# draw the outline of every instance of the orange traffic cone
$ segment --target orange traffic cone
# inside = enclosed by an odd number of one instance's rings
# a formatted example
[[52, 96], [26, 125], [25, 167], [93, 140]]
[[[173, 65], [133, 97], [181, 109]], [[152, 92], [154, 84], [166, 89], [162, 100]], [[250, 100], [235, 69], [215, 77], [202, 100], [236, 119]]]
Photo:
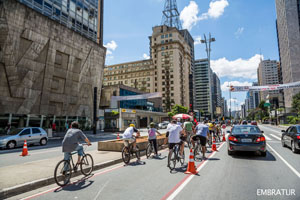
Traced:
[[226, 133], [223, 133], [223, 137], [222, 141], [225, 142], [226, 141], [225, 134]]
[[197, 174], [196, 168], [195, 167], [194, 158], [192, 150], [192, 148], [190, 149], [190, 153], [189, 160], [187, 170], [185, 173], [186, 174]]
[[214, 136], [213, 138], [212, 151], [217, 151], [215, 138]]
[[19, 156], [27, 156], [28, 155], [27, 142], [25, 139], [22, 152], [23, 153]]
[[117, 137], [117, 139], [120, 139], [119, 134], [118, 132]]

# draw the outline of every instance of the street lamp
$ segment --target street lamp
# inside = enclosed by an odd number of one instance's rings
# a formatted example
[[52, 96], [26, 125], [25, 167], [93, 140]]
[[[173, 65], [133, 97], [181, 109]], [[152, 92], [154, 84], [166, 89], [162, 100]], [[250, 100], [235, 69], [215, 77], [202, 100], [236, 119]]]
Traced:
[[[210, 58], [211, 46], [211, 42], [215, 42], [216, 41], [215, 38], [212, 38], [210, 33], [209, 32], [209, 36], [208, 41], [205, 34], [204, 35], [204, 40], [201, 40], [201, 43], [205, 43], [206, 47], [207, 58], [208, 60], [209, 70], [210, 68]], [[213, 107], [212, 103], [213, 103], [212, 99], [212, 95], [211, 90], [210, 88], [210, 92], [211, 108], [211, 121], [213, 118], [213, 110], [212, 105]], [[210, 81], [212, 80], [210, 79], [209, 79]], [[211, 86], [211, 83], [210, 84]]]

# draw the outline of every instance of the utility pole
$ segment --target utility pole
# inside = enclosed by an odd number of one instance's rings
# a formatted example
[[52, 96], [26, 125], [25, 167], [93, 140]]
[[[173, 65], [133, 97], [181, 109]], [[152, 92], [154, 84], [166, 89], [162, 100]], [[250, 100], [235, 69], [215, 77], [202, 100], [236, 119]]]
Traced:
[[[212, 38], [210, 33], [209, 32], [209, 37], [207, 40], [205, 33], [204, 36], [204, 40], [201, 40], [201, 43], [205, 43], [206, 47], [206, 50], [208, 62], [209, 72], [210, 70], [210, 58], [211, 46], [211, 42], [215, 42], [216, 41], [215, 38]], [[213, 107], [212, 94], [211, 90], [210, 88], [210, 93], [211, 107], [210, 111], [211, 115], [211, 121], [213, 118], [213, 109], [212, 105]], [[211, 78], [209, 79], [210, 81], [211, 83]]]

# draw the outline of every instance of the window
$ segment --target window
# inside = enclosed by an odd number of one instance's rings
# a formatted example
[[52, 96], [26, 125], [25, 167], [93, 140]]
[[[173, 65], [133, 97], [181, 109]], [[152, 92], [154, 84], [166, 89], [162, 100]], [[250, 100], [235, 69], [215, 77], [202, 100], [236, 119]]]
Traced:
[[169, 37], [172, 37], [172, 33], [171, 34], [170, 32]]
[[164, 35], [161, 35], [161, 39], [165, 38], [164, 37]]
[[36, 134], [41, 133], [40, 129], [36, 128], [33, 128], [32, 131], [33, 134]]
[[30, 135], [30, 129], [25, 129], [20, 135], [20, 136], [25, 135]]

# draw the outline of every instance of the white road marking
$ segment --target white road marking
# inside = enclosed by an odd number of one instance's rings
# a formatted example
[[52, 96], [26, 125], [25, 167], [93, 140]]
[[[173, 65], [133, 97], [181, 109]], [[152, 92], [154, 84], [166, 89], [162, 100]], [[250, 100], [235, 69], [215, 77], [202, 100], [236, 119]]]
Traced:
[[286, 161], [281, 155], [277, 152], [268, 144], [267, 145], [280, 159], [294, 172], [298, 177], [299, 179], [300, 177], [300, 173]]
[[264, 135], [266, 139], [266, 140], [270, 141], [273, 140], [266, 135]]
[[281, 140], [281, 138], [273, 134], [270, 134], [271, 136], [279, 140]]
[[108, 181], [102, 186], [104, 187], [100, 188], [99, 192], [97, 194], [94, 199], [95, 200], [97, 200], [101, 193], [108, 183], [110, 181]]
[[[192, 178], [196, 176], [194, 175], [190, 175], [174, 192], [166, 199], [169, 200], [173, 200], [181, 191], [192, 179]], [[197, 173], [199, 173], [199, 172], [209, 161], [209, 159], [197, 168]], [[225, 143], [225, 142], [219, 146], [218, 151], [220, 150]], [[216, 151], [212, 153], [210, 157], [211, 159], [216, 153]]]
[[277, 131], [268, 127], [264, 126], [263, 127], [265, 128], [275, 133], [276, 133], [276, 134], [281, 136], [281, 132], [279, 131]]

